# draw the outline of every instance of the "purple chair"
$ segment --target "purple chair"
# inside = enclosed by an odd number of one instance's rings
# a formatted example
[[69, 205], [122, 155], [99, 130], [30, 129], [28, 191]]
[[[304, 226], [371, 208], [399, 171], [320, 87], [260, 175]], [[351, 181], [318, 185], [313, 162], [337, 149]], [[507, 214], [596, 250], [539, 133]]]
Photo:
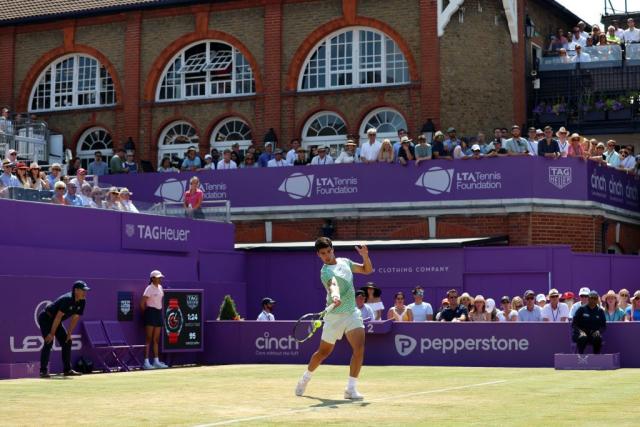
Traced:
[[112, 372], [126, 369], [125, 365], [121, 362], [120, 357], [123, 351], [128, 349], [118, 346], [113, 346], [108, 340], [101, 321], [83, 321], [83, 325], [87, 339], [94, 353], [98, 359], [104, 372]]
[[141, 369], [142, 365], [139, 358], [136, 356], [136, 352], [140, 353], [144, 352], [145, 344], [135, 345], [131, 345], [127, 342], [120, 324], [118, 321], [106, 321], [102, 321], [108, 342], [112, 346], [122, 349], [122, 353], [119, 354], [119, 358], [126, 370], [137, 369]]

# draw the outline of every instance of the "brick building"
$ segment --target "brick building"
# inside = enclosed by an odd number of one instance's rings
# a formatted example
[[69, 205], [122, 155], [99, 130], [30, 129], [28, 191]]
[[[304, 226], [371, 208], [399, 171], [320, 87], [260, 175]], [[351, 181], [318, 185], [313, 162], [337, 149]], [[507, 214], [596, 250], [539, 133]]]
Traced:
[[[552, 0], [267, 0], [199, 1], [175, 0], [87, 1], [51, 0], [46, 2], [34, 1], [30, 7], [5, 5], [0, 22], [0, 105], [9, 105], [14, 111], [29, 111], [43, 118], [77, 156], [88, 159], [96, 148], [107, 154], [130, 137], [136, 142], [137, 157], [155, 165], [163, 155], [182, 155], [188, 145], [197, 145], [202, 155], [212, 148], [225, 148], [235, 141], [247, 146], [251, 140], [262, 142], [271, 128], [282, 145], [297, 136], [306, 145], [322, 143], [337, 150], [349, 136], [362, 138], [367, 127], [376, 126], [380, 134], [396, 138], [398, 128], [406, 128], [411, 135], [418, 135], [430, 118], [438, 129], [453, 126], [463, 135], [526, 122], [531, 58], [540, 54], [552, 29], [573, 26], [579, 18]], [[607, 216], [600, 213], [564, 212], [552, 209], [523, 212], [440, 211], [436, 228], [438, 237], [507, 234], [515, 244], [570, 243], [578, 250], [598, 252], [608, 247]], [[338, 238], [429, 236], [427, 212], [413, 212], [400, 217], [381, 208], [377, 213], [380, 221], [336, 217]], [[246, 217], [237, 222], [239, 241], [265, 240], [265, 221], [273, 222], [273, 240], [307, 239], [316, 235], [328, 213], [320, 212], [312, 218], [297, 221], [296, 227], [278, 228], [291, 222], [278, 216]], [[541, 225], [551, 213], [568, 225], [562, 234], [548, 235]], [[624, 251], [637, 252], [637, 235]], [[475, 215], [462, 222], [459, 215]], [[533, 35], [526, 25], [535, 22]], [[636, 227], [632, 221], [624, 227]]]

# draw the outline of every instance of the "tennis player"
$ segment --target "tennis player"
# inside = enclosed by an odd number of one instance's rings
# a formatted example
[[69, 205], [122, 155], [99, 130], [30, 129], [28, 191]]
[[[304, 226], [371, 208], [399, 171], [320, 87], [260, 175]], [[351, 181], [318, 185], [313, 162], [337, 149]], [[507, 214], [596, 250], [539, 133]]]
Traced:
[[365, 335], [363, 320], [355, 302], [355, 292], [353, 284], [353, 273], [370, 274], [373, 270], [367, 247], [363, 245], [354, 247], [364, 261], [361, 265], [346, 258], [336, 258], [331, 240], [325, 237], [316, 239], [315, 246], [317, 254], [324, 264], [321, 270], [321, 281], [327, 292], [327, 304], [334, 304], [335, 308], [325, 316], [321, 340], [318, 350], [312, 355], [306, 371], [297, 384], [295, 391], [296, 396], [303, 395], [312, 374], [331, 353], [337, 340], [341, 339], [345, 334], [352, 349], [352, 353], [348, 383], [344, 395], [345, 399], [360, 400], [364, 398], [356, 389], [357, 379], [363, 362]]

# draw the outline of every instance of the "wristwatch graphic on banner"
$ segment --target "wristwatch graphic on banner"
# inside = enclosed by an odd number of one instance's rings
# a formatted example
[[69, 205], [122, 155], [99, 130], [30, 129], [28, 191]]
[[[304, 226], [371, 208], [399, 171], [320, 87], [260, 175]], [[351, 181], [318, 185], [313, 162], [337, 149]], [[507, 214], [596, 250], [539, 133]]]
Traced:
[[183, 319], [183, 315], [181, 311], [179, 306], [178, 299], [172, 297], [169, 301], [168, 307], [165, 314], [165, 328], [168, 336], [168, 340], [169, 344], [178, 344], [178, 339], [184, 323]]

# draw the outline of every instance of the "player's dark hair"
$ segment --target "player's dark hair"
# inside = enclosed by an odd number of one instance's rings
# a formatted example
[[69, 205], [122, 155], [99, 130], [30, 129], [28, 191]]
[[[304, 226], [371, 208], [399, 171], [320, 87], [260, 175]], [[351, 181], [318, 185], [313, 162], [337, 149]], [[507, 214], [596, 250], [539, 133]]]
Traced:
[[328, 248], [332, 248], [332, 242], [329, 238], [325, 237], [319, 237], [315, 242], [315, 246], [316, 252], [317, 252], [322, 249]]

